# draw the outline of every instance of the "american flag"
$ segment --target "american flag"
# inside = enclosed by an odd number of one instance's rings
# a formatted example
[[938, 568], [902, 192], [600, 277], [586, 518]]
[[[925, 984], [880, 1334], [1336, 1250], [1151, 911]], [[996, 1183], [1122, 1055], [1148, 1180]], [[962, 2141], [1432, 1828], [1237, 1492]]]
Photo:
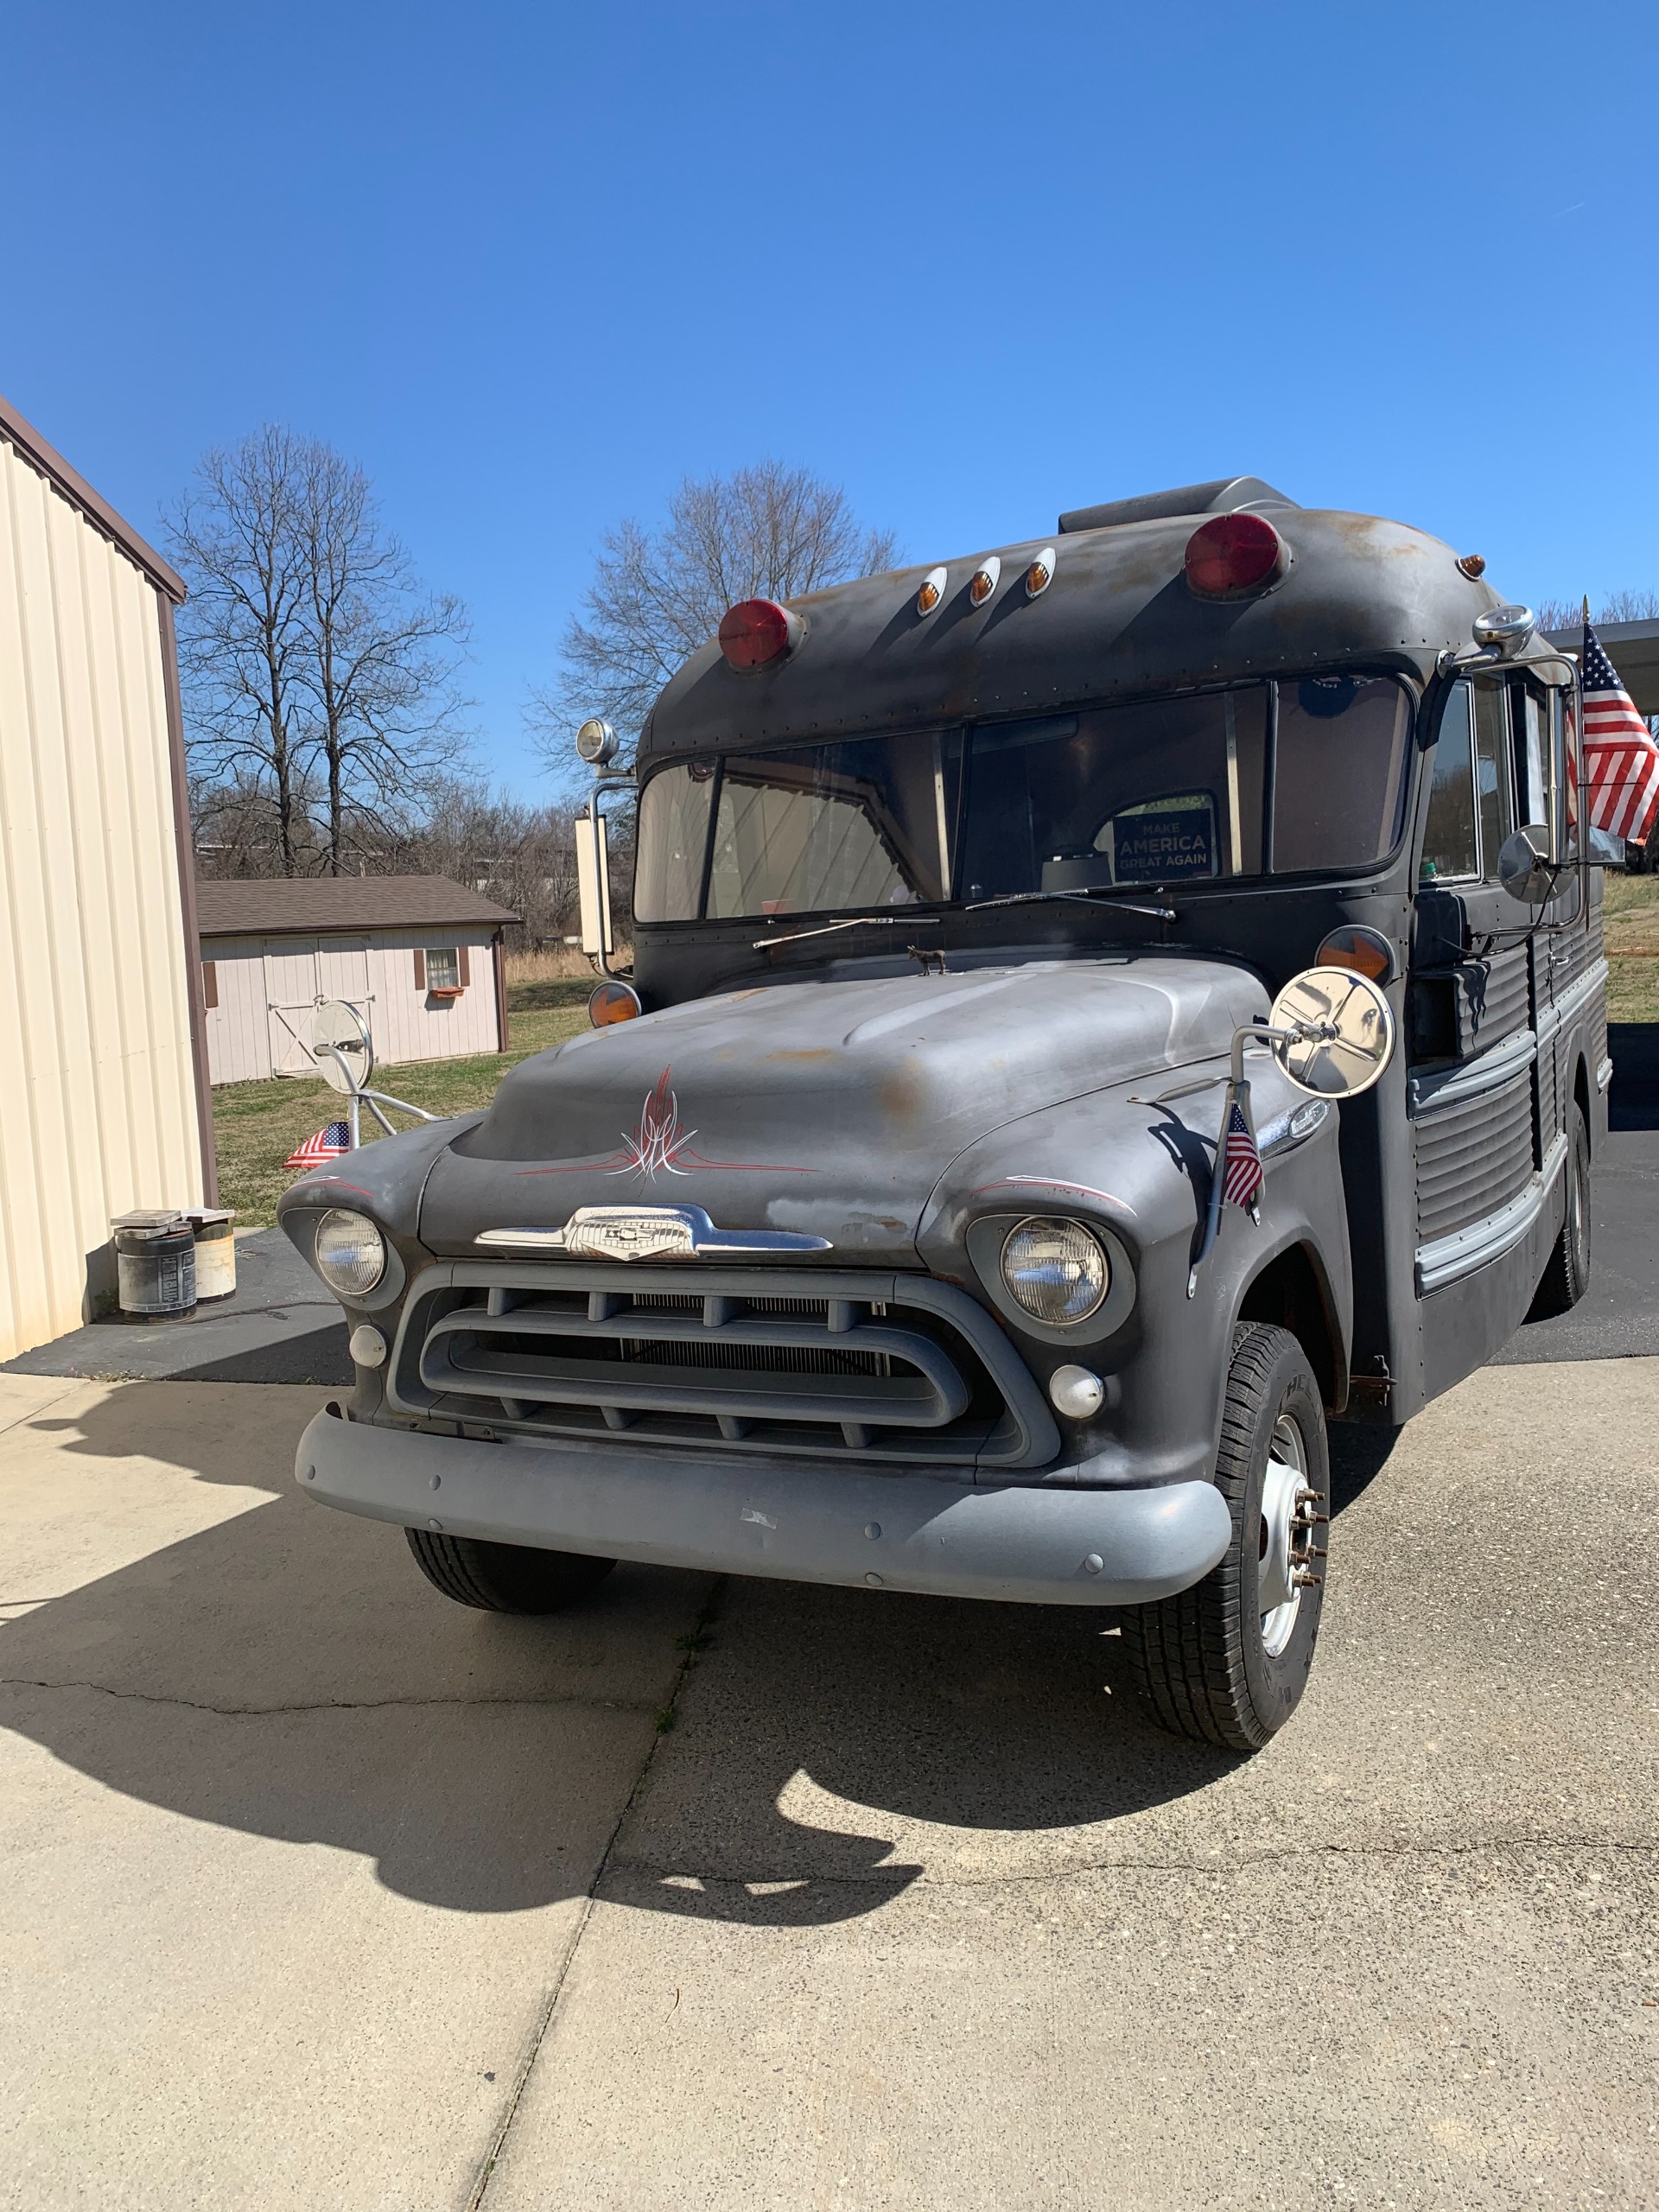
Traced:
[[1591, 826], [1595, 829], [1638, 842], [1645, 841], [1659, 806], [1659, 753], [1644, 720], [1625, 691], [1588, 620], [1584, 624], [1583, 683], [1584, 695], [1584, 744]]
[[285, 1164], [288, 1168], [308, 1170], [342, 1156], [351, 1149], [350, 1124], [343, 1119], [332, 1122], [301, 1144], [289, 1156]]
[[1222, 1166], [1224, 1201], [1243, 1209], [1254, 1209], [1262, 1188], [1263, 1178], [1260, 1156], [1240, 1100], [1234, 1096], [1228, 1112]]

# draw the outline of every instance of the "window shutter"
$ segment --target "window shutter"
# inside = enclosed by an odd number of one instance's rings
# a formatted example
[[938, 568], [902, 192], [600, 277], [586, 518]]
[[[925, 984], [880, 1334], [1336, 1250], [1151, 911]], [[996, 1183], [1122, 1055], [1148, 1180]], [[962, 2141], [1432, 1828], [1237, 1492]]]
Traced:
[[214, 1009], [219, 1003], [215, 961], [207, 960], [201, 963], [204, 1008]]
[[469, 963], [469, 947], [463, 943], [458, 949], [458, 972], [459, 982], [463, 988], [468, 987], [470, 982]]
[[426, 961], [424, 949], [415, 948], [413, 954], [415, 986], [417, 991], [424, 991], [426, 988]]

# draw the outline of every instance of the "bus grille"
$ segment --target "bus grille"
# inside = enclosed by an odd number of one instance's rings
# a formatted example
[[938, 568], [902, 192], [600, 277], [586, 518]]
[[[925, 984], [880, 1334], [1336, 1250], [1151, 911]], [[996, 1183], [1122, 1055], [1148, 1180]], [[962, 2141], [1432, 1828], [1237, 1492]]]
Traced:
[[537, 1437], [626, 1437], [631, 1444], [1009, 1467], [1039, 1465], [1055, 1455], [1059, 1440], [1031, 1376], [994, 1321], [964, 1294], [925, 1278], [834, 1276], [808, 1296], [797, 1279], [783, 1292], [758, 1273], [697, 1270], [696, 1288], [663, 1289], [639, 1264], [466, 1262], [437, 1268], [414, 1287], [393, 1352], [388, 1402], [423, 1421]]

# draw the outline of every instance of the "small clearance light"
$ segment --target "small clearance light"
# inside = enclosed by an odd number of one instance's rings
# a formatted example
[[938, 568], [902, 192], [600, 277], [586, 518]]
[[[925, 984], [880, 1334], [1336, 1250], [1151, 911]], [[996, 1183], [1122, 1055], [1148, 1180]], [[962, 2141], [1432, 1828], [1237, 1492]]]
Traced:
[[1470, 554], [1458, 558], [1456, 563], [1458, 569], [1469, 580], [1477, 581], [1484, 575], [1486, 566], [1484, 556], [1478, 554]]
[[595, 1028], [610, 1026], [636, 1018], [644, 1011], [639, 994], [630, 984], [612, 979], [600, 982], [591, 994], [588, 1004], [589, 1023]]
[[353, 1331], [349, 1339], [348, 1348], [354, 1364], [369, 1369], [378, 1368], [386, 1361], [388, 1349], [385, 1339], [380, 1331], [367, 1324], [361, 1324]]
[[1185, 569], [1189, 586], [1197, 595], [1206, 598], [1231, 598], [1265, 589], [1282, 575], [1289, 562], [1288, 548], [1273, 524], [1261, 515], [1241, 512], [1215, 516], [1195, 531], [1185, 547]]
[[1367, 977], [1381, 986], [1393, 981], [1395, 969], [1394, 951], [1384, 935], [1366, 925], [1348, 925], [1329, 932], [1322, 941], [1316, 954], [1315, 965], [1343, 968]]
[[1046, 591], [1052, 579], [1056, 557], [1054, 547], [1049, 546], [1043, 549], [1033, 561], [1026, 572], [1024, 581], [1027, 598], [1033, 599]]
[[721, 619], [717, 639], [727, 663], [735, 670], [750, 671], [771, 664], [786, 656], [798, 645], [804, 628], [801, 618], [771, 600], [757, 598], [737, 603]]
[[925, 617], [931, 613], [941, 603], [947, 580], [947, 569], [940, 565], [930, 571], [918, 589], [914, 604], [918, 616]]
[[981, 607], [989, 600], [1000, 579], [1001, 566], [999, 556], [992, 555], [987, 556], [976, 568], [970, 580], [969, 589], [971, 602], [976, 607]]

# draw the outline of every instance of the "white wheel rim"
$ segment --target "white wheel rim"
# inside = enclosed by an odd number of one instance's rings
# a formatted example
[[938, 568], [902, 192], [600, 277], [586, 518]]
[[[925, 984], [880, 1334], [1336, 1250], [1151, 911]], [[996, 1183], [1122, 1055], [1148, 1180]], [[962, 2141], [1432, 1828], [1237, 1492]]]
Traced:
[[1259, 1535], [1258, 1595], [1263, 1648], [1270, 1658], [1281, 1656], [1290, 1642], [1300, 1608], [1304, 1585], [1299, 1576], [1306, 1570], [1306, 1553], [1311, 1494], [1306, 1495], [1306, 1452], [1300, 1427], [1289, 1415], [1281, 1415], [1274, 1425], [1263, 1483]]

